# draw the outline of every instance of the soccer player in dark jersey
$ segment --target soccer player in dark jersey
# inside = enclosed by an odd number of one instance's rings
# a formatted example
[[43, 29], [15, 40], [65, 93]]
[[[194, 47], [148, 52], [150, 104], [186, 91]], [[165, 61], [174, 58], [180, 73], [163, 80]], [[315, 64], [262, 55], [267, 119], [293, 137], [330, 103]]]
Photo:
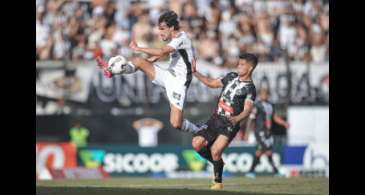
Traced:
[[254, 133], [257, 144], [255, 158], [249, 172], [246, 176], [254, 179], [256, 175], [254, 171], [257, 165], [260, 161], [262, 154], [266, 154], [268, 158], [269, 162], [273, 169], [274, 175], [280, 175], [277, 168], [274, 164], [272, 157], [273, 151], [272, 152], [273, 146], [273, 137], [271, 132], [272, 120], [288, 129], [289, 124], [278, 115], [275, 112], [274, 107], [272, 103], [268, 101], [269, 97], [269, 92], [267, 88], [261, 88], [259, 94], [259, 100], [257, 100], [247, 122], [247, 130], [249, 130], [253, 121], [255, 125]]
[[256, 95], [256, 89], [251, 76], [258, 62], [256, 55], [245, 53], [239, 56], [237, 67], [237, 72], [230, 72], [220, 79], [214, 79], [203, 75], [196, 71], [194, 74], [199, 80], [209, 87], [214, 88], [222, 88], [216, 110], [210, 118], [193, 137], [192, 144], [193, 148], [203, 157], [212, 163], [214, 167], [214, 180], [211, 189], [223, 189], [222, 176], [224, 163], [221, 157], [223, 151], [229, 144], [235, 136], [239, 129], [239, 125], [240, 121], [245, 120], [249, 115], [252, 109]]

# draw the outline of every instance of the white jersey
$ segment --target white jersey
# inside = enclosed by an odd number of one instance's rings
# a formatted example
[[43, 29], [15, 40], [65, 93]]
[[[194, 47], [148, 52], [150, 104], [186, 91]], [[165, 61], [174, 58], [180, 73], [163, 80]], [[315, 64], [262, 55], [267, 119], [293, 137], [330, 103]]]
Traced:
[[165, 88], [167, 97], [170, 103], [182, 111], [184, 105], [186, 93], [192, 79], [192, 61], [194, 58], [194, 51], [192, 46], [192, 42], [185, 32], [179, 32], [176, 38], [174, 38], [167, 44], [175, 49], [170, 55], [169, 65], [167, 69], [163, 69], [157, 65], [155, 65], [155, 78], [152, 82]]
[[178, 32], [177, 37], [172, 39], [172, 40], [167, 44], [175, 49], [175, 51], [170, 53], [170, 57], [168, 70], [177, 76], [177, 77], [186, 79], [187, 82], [190, 82], [192, 78], [192, 59], [193, 61], [195, 55], [191, 39], [188, 36], [185, 32]]

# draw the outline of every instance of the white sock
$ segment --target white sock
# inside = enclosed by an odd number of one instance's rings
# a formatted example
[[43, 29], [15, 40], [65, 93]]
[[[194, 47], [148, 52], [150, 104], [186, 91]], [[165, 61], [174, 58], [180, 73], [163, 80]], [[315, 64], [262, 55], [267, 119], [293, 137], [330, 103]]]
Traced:
[[128, 61], [125, 65], [125, 70], [122, 72], [125, 74], [130, 74], [136, 72], [136, 69], [134, 64], [130, 61]]
[[183, 122], [182, 126], [180, 130], [186, 132], [192, 133], [196, 133], [200, 130], [197, 126], [186, 119], [184, 119]]

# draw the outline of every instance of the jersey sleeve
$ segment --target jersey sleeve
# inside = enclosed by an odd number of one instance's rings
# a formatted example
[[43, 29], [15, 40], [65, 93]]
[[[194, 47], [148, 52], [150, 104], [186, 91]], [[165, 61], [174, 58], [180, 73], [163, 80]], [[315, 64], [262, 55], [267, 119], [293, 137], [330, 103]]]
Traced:
[[227, 74], [221, 79], [221, 82], [224, 84], [222, 85], [227, 85], [228, 82], [234, 79], [237, 75], [237, 73], [233, 72], [231, 72]]
[[247, 93], [246, 95], [246, 99], [244, 100], [248, 100], [254, 102], [256, 98], [256, 90], [254, 86], [252, 84], [250, 87], [249, 85], [246, 89]]
[[193, 58], [196, 59], [196, 50], [193, 46], [192, 49]]
[[173, 38], [168, 44], [168, 46], [170, 46], [176, 50], [181, 49], [183, 49], [183, 44], [184, 46], [183, 42], [184, 44], [182, 36], [178, 36], [180, 37]]

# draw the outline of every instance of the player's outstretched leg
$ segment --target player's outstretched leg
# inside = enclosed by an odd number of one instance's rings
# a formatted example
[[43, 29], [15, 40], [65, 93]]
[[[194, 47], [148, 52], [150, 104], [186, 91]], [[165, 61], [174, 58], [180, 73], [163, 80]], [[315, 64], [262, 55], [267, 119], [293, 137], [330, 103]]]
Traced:
[[202, 129], [202, 128], [198, 126], [186, 119], [183, 119], [183, 121], [181, 127], [178, 129], [184, 132], [195, 133], [196, 133]]
[[273, 160], [272, 156], [273, 154], [272, 150], [267, 150], [265, 154], [267, 155], [268, 159], [269, 162], [273, 169], [274, 176], [277, 177], [283, 177], [284, 175], [279, 172], [278, 169], [274, 163]]
[[144, 72], [150, 80], [153, 80], [155, 76], [155, 70], [153, 64], [145, 59], [140, 57], [134, 57], [129, 61], [124, 57], [120, 55], [108, 59], [108, 63], [100, 57], [99, 56], [95, 58], [99, 68], [103, 70], [104, 75], [110, 78], [114, 75], [121, 74], [130, 74], [135, 72], [138, 70], [140, 70]]
[[110, 78], [114, 75], [112, 73], [108, 68], [108, 63], [105, 61], [99, 56], [98, 55], [95, 59], [99, 68], [103, 71], [103, 73], [106, 77]]
[[217, 190], [219, 189], [223, 189], [223, 185], [222, 178], [224, 163], [221, 157], [222, 153], [225, 148], [229, 143], [229, 139], [228, 137], [220, 134], [214, 142], [211, 148], [211, 153], [213, 161], [214, 171], [214, 182], [212, 186], [211, 185], [211, 189]]
[[262, 151], [260, 150], [256, 150], [256, 152], [254, 160], [249, 171], [245, 176], [249, 178], [254, 178], [256, 177], [255, 170], [256, 166], [260, 163], [260, 159], [262, 154]]
[[193, 123], [192, 123], [188, 120], [183, 118], [183, 111], [175, 106], [176, 105], [171, 104], [170, 107], [171, 108], [170, 115], [170, 122], [172, 127], [181, 131], [186, 132], [192, 133], [196, 133], [202, 129], [198, 127]]
[[194, 136], [194, 138], [192, 140], [192, 147], [204, 158], [210, 162], [213, 163], [213, 160], [211, 155], [210, 148], [208, 146], [208, 142], [203, 136], [197, 135], [199, 136]]

